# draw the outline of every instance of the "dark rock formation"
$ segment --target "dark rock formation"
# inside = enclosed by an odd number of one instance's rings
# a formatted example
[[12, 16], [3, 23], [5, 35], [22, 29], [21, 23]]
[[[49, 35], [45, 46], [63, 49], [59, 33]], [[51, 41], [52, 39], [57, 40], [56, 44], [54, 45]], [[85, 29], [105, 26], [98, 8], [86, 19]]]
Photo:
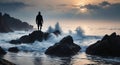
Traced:
[[12, 31], [6, 23], [3, 18], [2, 13], [0, 13], [0, 32], [4, 33], [11, 32], [12, 32]]
[[12, 30], [26, 30], [33, 29], [33, 26], [28, 24], [29, 23], [23, 22], [20, 20], [12, 17], [8, 14], [4, 14], [3, 17], [4, 20], [7, 24]]
[[81, 47], [74, 43], [72, 37], [70, 36], [66, 36], [68, 37], [63, 38], [61, 41], [50, 47], [46, 50], [45, 54], [59, 56], [71, 56], [77, 54], [77, 52], [80, 52], [78, 51], [82, 48]]
[[15, 65], [15, 64], [8, 61], [6, 60], [1, 58], [7, 53], [4, 49], [3, 50], [0, 46], [0, 65]]
[[7, 52], [5, 50], [0, 47], [0, 56], [5, 55]]
[[13, 44], [21, 44], [22, 42], [18, 39], [16, 40], [11, 40], [10, 43]]
[[12, 47], [7, 50], [10, 52], [14, 52], [15, 53], [19, 52], [19, 49], [16, 47]]
[[28, 43], [32, 43], [36, 40], [40, 41], [40, 42], [44, 40], [47, 40], [49, 36], [49, 33], [45, 33], [41, 31], [35, 31], [31, 33], [31, 34], [23, 36], [19, 39], [15, 40], [11, 40], [10, 43], [15, 44]]
[[115, 57], [119, 56], [120, 58], [120, 36], [118, 35], [115, 34], [117, 33], [113, 33], [109, 36], [110, 35], [105, 35], [102, 40], [97, 41], [96, 43], [91, 45], [86, 49], [86, 53], [89, 54], [93, 55], [106, 56], [117, 56]]
[[0, 58], [0, 65], [17, 65], [13, 63], [12, 63], [7, 60]]
[[12, 17], [8, 14], [1, 15], [3, 14], [0, 12], [0, 32], [4, 32], [2, 33], [7, 32], [11, 32], [15, 30], [28, 30], [33, 29], [33, 26], [28, 24], [29, 23], [23, 22], [20, 20]]
[[53, 34], [55, 34], [57, 36], [61, 34], [62, 33], [58, 30], [54, 31]]

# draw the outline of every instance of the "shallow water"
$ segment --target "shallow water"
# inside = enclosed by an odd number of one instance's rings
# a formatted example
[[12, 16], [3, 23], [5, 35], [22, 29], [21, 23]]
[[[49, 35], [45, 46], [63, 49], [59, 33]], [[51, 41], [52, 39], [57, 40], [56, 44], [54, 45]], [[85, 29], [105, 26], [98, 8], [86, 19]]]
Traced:
[[103, 58], [105, 57], [94, 56], [88, 55], [83, 52], [79, 52], [79, 53], [71, 57], [58, 57], [46, 55], [43, 53], [28, 52], [21, 52], [17, 53], [8, 53], [8, 54], [4, 56], [4, 58], [18, 65], [117, 65], [115, 64], [119, 65], [120, 63], [120, 58], [118, 57], [113, 57], [115, 58], [111, 57]]
[[[95, 36], [87, 36], [83, 35], [79, 34], [81, 35], [76, 35], [76, 33], [74, 34], [63, 34], [60, 36], [56, 37], [55, 35], [51, 34], [51, 38], [50, 38], [46, 41], [38, 42], [40, 41], [35, 41], [34, 43], [30, 44], [26, 44], [14, 45], [9, 43], [10, 40], [16, 39], [24, 35], [31, 33], [32, 32], [16, 31], [18, 32], [8, 33], [0, 33], [0, 46], [6, 50], [7, 52], [8, 48], [16, 46], [17, 47], [21, 50], [20, 51], [19, 53], [12, 53], [8, 52], [3, 58], [4, 58], [18, 65], [115, 65], [120, 63], [120, 58], [118, 57], [105, 57], [107, 58], [103, 57], [95, 56], [85, 54], [85, 51], [88, 46], [96, 42], [96, 41], [101, 39], [103, 37]], [[71, 35], [73, 37], [74, 41], [74, 43], [75, 43], [81, 46], [82, 49], [78, 52], [79, 53], [75, 55], [70, 57], [58, 57], [46, 55], [44, 53], [46, 49], [50, 46], [54, 45], [55, 43], [60, 41], [63, 37], [68, 36], [66, 35]]]

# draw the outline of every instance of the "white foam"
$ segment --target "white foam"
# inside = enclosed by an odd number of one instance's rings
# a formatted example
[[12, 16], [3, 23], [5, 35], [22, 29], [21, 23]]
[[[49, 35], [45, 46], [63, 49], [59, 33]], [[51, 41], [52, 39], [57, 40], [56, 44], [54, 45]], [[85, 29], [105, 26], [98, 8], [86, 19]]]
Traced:
[[79, 27], [76, 29], [76, 33], [71, 33], [73, 32], [69, 33], [62, 33], [61, 35], [57, 36], [52, 33], [51, 32], [50, 37], [46, 42], [45, 40], [41, 42], [37, 41], [33, 42], [35, 43], [24, 44], [16, 45], [8, 43], [8, 41], [19, 38], [24, 35], [27, 35], [31, 33], [30, 31], [26, 32], [28, 31], [19, 31], [8, 33], [0, 33], [0, 46], [1, 46], [5, 49], [7, 50], [8, 48], [16, 46], [17, 47], [22, 51], [28, 51], [32, 52], [36, 51], [39, 52], [43, 52], [49, 47], [60, 41], [61, 39], [68, 35], [71, 35], [73, 38], [75, 43], [81, 46], [83, 50], [84, 51], [89, 44], [90, 46], [90, 44], [95, 42], [99, 39], [95, 39], [97, 38], [93, 36], [92, 37], [88, 36], [90, 37], [84, 35], [84, 34], [83, 30]]

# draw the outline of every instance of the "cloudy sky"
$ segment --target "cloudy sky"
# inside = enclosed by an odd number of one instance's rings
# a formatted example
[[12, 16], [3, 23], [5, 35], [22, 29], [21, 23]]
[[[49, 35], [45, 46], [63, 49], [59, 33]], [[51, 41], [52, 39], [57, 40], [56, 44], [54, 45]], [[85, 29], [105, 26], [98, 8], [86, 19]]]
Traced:
[[113, 20], [113, 21], [115, 20], [120, 21], [120, 0], [0, 0], [0, 11], [4, 13], [8, 13], [12, 16], [20, 19], [23, 21], [27, 21], [27, 22], [31, 23], [35, 20], [36, 14], [37, 16], [38, 11], [42, 11], [41, 12], [44, 18], [44, 20], [61, 20], [59, 19], [68, 20], [90, 20], [88, 19], [93, 20]]

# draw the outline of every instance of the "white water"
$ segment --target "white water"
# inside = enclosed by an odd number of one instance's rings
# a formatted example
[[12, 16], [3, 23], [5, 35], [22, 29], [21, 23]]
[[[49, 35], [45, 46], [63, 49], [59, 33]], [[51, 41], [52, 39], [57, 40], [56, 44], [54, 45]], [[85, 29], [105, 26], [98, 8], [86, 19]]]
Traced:
[[[21, 50], [20, 51], [19, 53], [12, 53], [8, 52], [4, 57], [6, 59], [18, 65], [83, 65], [92, 64], [96, 64], [105, 65], [103, 64], [110, 65], [115, 64], [120, 62], [120, 58], [102, 58], [97, 56], [93, 56], [87, 55], [85, 53], [86, 48], [90, 45], [101, 39], [103, 37], [95, 36], [87, 36], [83, 34], [85, 33], [80, 30], [82, 29], [79, 29], [75, 32], [77, 33], [71, 33], [73, 32], [67, 33], [62, 33], [62, 35], [56, 36], [53, 34], [51, 34], [51, 37], [46, 41], [38, 42], [40, 41], [35, 41], [34, 43], [28, 44], [22, 44], [18, 45], [10, 44], [9, 41], [11, 40], [20, 38], [21, 36], [30, 34], [33, 31], [19, 31], [7, 33], [0, 33], [0, 46], [6, 50], [7, 52], [8, 48], [13, 47], [17, 47]], [[78, 54], [72, 57], [61, 57], [63, 58], [57, 57], [52, 57], [44, 54], [45, 50], [50, 46], [54, 45], [55, 43], [60, 41], [63, 37], [68, 36], [66, 35], [71, 35], [73, 37], [74, 41], [74, 43], [78, 44], [82, 48]]]
[[73, 38], [75, 43], [81, 46], [83, 49], [84, 50], [83, 46], [84, 47], [85, 47], [93, 43], [94, 43], [99, 39], [101, 38], [96, 38], [93, 36], [87, 36], [83, 35], [83, 34], [79, 28], [76, 32], [77, 33], [62, 33], [61, 35], [57, 36], [51, 33], [50, 35], [52, 36], [46, 41], [45, 40], [41, 42], [37, 41], [33, 42], [35, 43], [27, 44], [22, 44], [18, 45], [10, 44], [9, 41], [12, 40], [17, 39], [24, 35], [27, 35], [33, 32], [31, 31], [26, 31], [28, 32], [24, 31], [19, 31], [7, 33], [0, 33], [0, 46], [6, 50], [7, 52], [8, 48], [16, 46], [14, 47], [18, 47], [21, 51], [28, 51], [32, 52], [36, 51], [39, 52], [43, 51], [44, 52], [48, 47], [53, 45], [58, 42], [64, 37], [68, 35], [71, 35]]

